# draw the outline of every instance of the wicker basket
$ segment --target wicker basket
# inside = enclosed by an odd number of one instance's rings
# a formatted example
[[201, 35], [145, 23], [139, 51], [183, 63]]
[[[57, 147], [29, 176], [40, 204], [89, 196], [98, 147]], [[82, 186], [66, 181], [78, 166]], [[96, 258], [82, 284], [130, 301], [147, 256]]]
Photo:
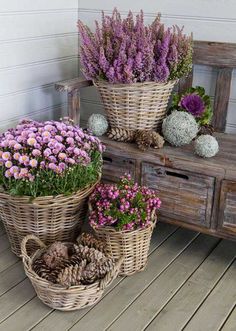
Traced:
[[170, 95], [177, 81], [171, 81], [167, 83], [159, 83], [151, 82], [127, 84], [111, 84], [99, 81], [94, 82], [94, 84], [98, 89], [100, 93], [109, 122], [112, 127], [117, 127], [132, 130], [140, 129], [143, 130], [156, 130], [160, 131], [163, 120], [166, 115], [166, 111]]
[[34, 234], [47, 244], [52, 243], [57, 240], [64, 241], [71, 241], [77, 236], [84, 218], [87, 212], [87, 197], [90, 195], [101, 176], [95, 184], [88, 186], [72, 195], [68, 196], [60, 195], [53, 197], [54, 196], [39, 197], [32, 200], [30, 197], [25, 196], [19, 197], [0, 192], [0, 215], [6, 230], [11, 246], [12, 252], [19, 256], [21, 252], [21, 240], [28, 234]]
[[120, 269], [120, 275], [129, 276], [136, 272], [144, 270], [146, 266], [152, 233], [155, 226], [156, 222], [154, 222], [145, 228], [132, 231], [117, 231], [111, 227], [105, 227], [97, 229], [94, 229], [96, 236], [100, 239], [106, 242], [107, 247], [108, 251], [114, 259], [116, 259], [123, 255], [123, 262]]
[[[72, 311], [90, 306], [96, 303], [101, 297], [106, 287], [117, 277], [122, 260], [121, 256], [116, 262], [115, 267], [111, 272], [107, 273], [104, 278], [89, 285], [84, 285], [72, 286], [68, 288], [60, 285], [54, 284], [40, 277], [33, 271], [32, 266], [33, 261], [45, 251], [46, 246], [40, 239], [33, 235], [28, 235], [23, 240], [21, 244], [21, 254], [26, 274], [29, 278], [40, 300], [47, 305], [54, 309], [65, 311]], [[33, 240], [36, 245], [40, 247], [31, 257], [28, 255], [26, 246], [29, 240]]]

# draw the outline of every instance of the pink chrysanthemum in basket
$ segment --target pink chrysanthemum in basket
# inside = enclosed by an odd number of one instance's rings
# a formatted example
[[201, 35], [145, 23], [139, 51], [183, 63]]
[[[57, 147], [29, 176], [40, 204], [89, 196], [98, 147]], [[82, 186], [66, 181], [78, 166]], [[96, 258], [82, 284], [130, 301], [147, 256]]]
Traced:
[[15, 195], [44, 196], [48, 195], [69, 194], [96, 181], [101, 168], [101, 154], [104, 148], [99, 139], [82, 130], [79, 126], [73, 125], [72, 121], [66, 118], [66, 122], [53, 121], [39, 122], [31, 120], [23, 120], [14, 128], [8, 130], [4, 133], [0, 135], [0, 183], [6, 192]]
[[111, 226], [118, 230], [133, 230], [146, 227], [153, 221], [153, 214], [160, 208], [161, 202], [155, 191], [143, 186], [138, 186], [138, 184], [133, 182], [130, 175], [124, 175], [118, 184], [98, 184], [90, 197], [90, 202], [92, 210], [89, 217], [90, 225], [95, 228], [107, 226]]

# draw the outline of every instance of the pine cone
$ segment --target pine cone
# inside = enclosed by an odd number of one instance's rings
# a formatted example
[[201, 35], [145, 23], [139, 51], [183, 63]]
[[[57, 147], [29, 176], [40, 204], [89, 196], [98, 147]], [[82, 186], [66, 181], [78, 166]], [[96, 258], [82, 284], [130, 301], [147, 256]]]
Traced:
[[153, 140], [152, 134], [151, 132], [153, 131], [140, 130], [136, 130], [135, 135], [135, 140], [139, 149], [141, 149], [143, 151], [147, 150], [151, 145]]
[[105, 253], [106, 253], [106, 244], [102, 241], [93, 236], [92, 234], [88, 233], [83, 233], [77, 240], [79, 244], [80, 244], [84, 246], [88, 246], [90, 248], [94, 248], [99, 251]]
[[206, 125], [202, 125], [200, 128], [199, 133], [198, 131], [198, 135], [213, 135], [214, 131], [215, 131], [213, 126], [209, 124], [209, 126], [207, 123]]
[[81, 284], [82, 276], [83, 271], [86, 265], [86, 260], [83, 260], [80, 264], [72, 265], [65, 268], [60, 272], [57, 278], [57, 283], [63, 286], [69, 287]]
[[49, 247], [45, 253], [43, 255], [43, 259], [47, 265], [49, 267], [52, 269], [61, 264], [62, 261], [69, 258], [67, 246], [61, 242], [58, 241], [49, 246]]
[[89, 262], [91, 263], [87, 264], [82, 272], [82, 283], [85, 284], [91, 284], [95, 282], [98, 278], [97, 265], [95, 262]]
[[113, 259], [109, 258], [107, 260], [102, 262], [101, 264], [101, 262], [97, 264], [97, 272], [98, 278], [102, 279], [103, 278], [104, 278], [107, 273], [113, 270], [114, 266], [114, 262]]
[[154, 148], [158, 149], [163, 147], [165, 141], [164, 139], [158, 132], [152, 131], [152, 141], [151, 146]]
[[107, 134], [108, 138], [109, 138], [116, 141], [123, 142], [133, 142], [135, 137], [135, 130], [129, 130], [116, 127], [114, 127], [110, 129]]
[[101, 252], [94, 248], [89, 248], [88, 246], [78, 245], [76, 248], [76, 255], [82, 259], [88, 261], [88, 263], [98, 261], [102, 259], [106, 259], [106, 258], [105, 254]]
[[37, 258], [39, 259], [34, 260], [32, 267], [35, 272], [38, 276], [47, 280], [53, 283], [56, 283], [57, 277], [57, 271], [51, 270], [51, 268], [47, 266], [47, 265], [43, 259], [41, 258]]

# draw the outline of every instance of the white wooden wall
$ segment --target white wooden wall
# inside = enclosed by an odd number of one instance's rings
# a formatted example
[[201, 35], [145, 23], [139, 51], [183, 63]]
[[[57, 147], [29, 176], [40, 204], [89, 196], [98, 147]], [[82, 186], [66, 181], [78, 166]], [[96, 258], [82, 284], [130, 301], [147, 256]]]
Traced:
[[[236, 43], [236, 0], [160, 0], [156, 1], [152, 0], [122, 0], [118, 1], [112, 0], [100, 0], [96, 1], [92, 0], [79, 0], [79, 18], [93, 28], [93, 23], [95, 19], [100, 19], [100, 13], [102, 9], [107, 13], [111, 13], [112, 9], [116, 6], [122, 13], [126, 14], [130, 8], [134, 13], [143, 8], [146, 15], [147, 22], [150, 22], [158, 11], [162, 13], [162, 20], [168, 25], [176, 24], [185, 26], [185, 31], [194, 33], [194, 39], [225, 42], [231, 42]], [[103, 111], [101, 102], [96, 92], [95, 88], [91, 87], [83, 90], [82, 95], [82, 116], [85, 120], [91, 113]], [[213, 96], [217, 71], [210, 68], [201, 66], [196, 66], [194, 84], [203, 85], [208, 93]], [[236, 133], [236, 73], [234, 71], [227, 122], [227, 132], [232, 132]]]
[[0, 0], [0, 116], [0, 131], [15, 124], [21, 118], [30, 117], [36, 119], [46, 119], [57, 118], [63, 115], [66, 109], [66, 101], [65, 96], [55, 91], [53, 85], [55, 81], [75, 77], [78, 75], [78, 38], [76, 25], [78, 17], [78, 0]]

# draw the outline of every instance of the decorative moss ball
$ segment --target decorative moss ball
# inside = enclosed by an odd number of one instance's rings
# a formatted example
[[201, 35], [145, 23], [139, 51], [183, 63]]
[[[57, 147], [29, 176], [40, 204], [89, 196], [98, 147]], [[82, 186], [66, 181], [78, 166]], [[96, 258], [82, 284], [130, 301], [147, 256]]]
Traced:
[[194, 117], [190, 114], [186, 112], [174, 110], [169, 116], [167, 116], [162, 125], [162, 130], [165, 140], [169, 142], [171, 144], [175, 146], [181, 146], [187, 144], [189, 144], [197, 135], [199, 128], [197, 123]]
[[196, 140], [194, 144], [195, 152], [198, 155], [202, 157], [207, 158], [215, 156], [218, 152], [219, 150], [219, 146], [217, 141], [216, 138], [210, 135], [200, 135]]
[[108, 128], [108, 122], [105, 116], [100, 114], [93, 114], [89, 117], [88, 121], [87, 126], [94, 135], [99, 136], [100, 136], [106, 133]]

